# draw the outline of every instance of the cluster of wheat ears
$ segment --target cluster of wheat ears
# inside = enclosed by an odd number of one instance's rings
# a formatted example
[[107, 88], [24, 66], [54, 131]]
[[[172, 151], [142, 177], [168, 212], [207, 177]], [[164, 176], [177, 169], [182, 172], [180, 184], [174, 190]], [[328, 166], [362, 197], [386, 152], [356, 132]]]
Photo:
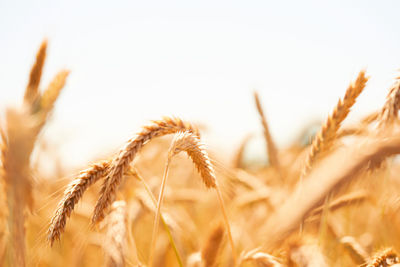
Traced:
[[264, 167], [255, 169], [242, 160], [248, 139], [244, 140], [231, 160], [223, 162], [209, 156], [197, 127], [189, 122], [173, 117], [165, 117], [142, 127], [118, 152], [106, 159], [99, 159], [77, 174], [61, 168], [54, 172], [52, 180], [42, 175], [32, 156], [34, 150], [52, 150], [38, 145], [45, 142], [41, 133], [65, 84], [69, 71], [60, 71], [44, 90], [39, 90], [42, 71], [45, 61], [47, 44], [45, 40], [37, 53], [21, 107], [5, 109], [1, 129], [0, 200], [4, 208], [0, 209], [0, 266], [249, 266], [400, 266], [396, 250], [400, 248], [400, 166], [395, 156], [400, 153], [400, 129], [397, 115], [400, 103], [400, 80], [396, 79], [388, 94], [382, 109], [351, 125], [342, 125], [368, 80], [364, 71], [351, 83], [318, 132], [305, 144], [298, 142], [285, 149], [276, 146], [269, 130], [259, 97], [253, 94], [264, 132], [268, 161]]

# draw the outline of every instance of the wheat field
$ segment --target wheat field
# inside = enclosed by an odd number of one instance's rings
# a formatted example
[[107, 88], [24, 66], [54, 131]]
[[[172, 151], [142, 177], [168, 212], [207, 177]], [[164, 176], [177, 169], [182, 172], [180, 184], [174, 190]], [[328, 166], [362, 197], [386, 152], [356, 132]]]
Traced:
[[55, 171], [50, 178], [42, 174], [35, 162], [32, 151], [55, 148], [40, 146], [42, 133], [68, 79], [69, 71], [61, 70], [46, 87], [41, 84], [42, 71], [46, 60], [47, 40], [38, 49], [20, 107], [4, 107], [1, 125], [1, 160], [0, 199], [3, 207], [0, 211], [0, 266], [187, 266], [191, 267], [218, 266], [400, 266], [400, 260], [396, 251], [400, 250], [400, 181], [399, 177], [400, 129], [398, 115], [400, 104], [400, 78], [395, 78], [381, 109], [352, 124], [344, 124], [348, 113], [357, 111], [357, 98], [368, 84], [368, 77], [364, 69], [343, 91], [344, 95], [337, 103], [316, 133], [307, 133], [301, 140], [286, 147], [278, 147], [271, 134], [260, 96], [254, 92], [255, 108], [259, 113], [268, 159], [261, 167], [246, 159], [244, 154], [251, 136], [238, 141], [235, 155], [211, 154], [202, 140], [202, 127], [175, 117], [165, 117], [152, 121], [138, 129], [127, 142], [106, 158], [95, 158], [79, 171]]

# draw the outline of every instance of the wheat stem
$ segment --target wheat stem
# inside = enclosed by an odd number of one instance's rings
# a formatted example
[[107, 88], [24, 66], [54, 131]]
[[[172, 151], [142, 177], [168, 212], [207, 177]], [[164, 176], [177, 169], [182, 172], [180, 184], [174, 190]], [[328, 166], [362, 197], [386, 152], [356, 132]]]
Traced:
[[[162, 213], [160, 213], [160, 218], [165, 230], [167, 234], [171, 245], [173, 249], [179, 265], [181, 267], [183, 267], [183, 264], [182, 259], [180, 255], [174, 240], [170, 229], [167, 224], [164, 218]], [[147, 193], [150, 197], [154, 205], [154, 207], [157, 207], [157, 201], [150, 188], [141, 176], [135, 170], [135, 174], [137, 178], [141, 181]]]
[[158, 230], [160, 213], [161, 209], [161, 205], [164, 195], [164, 193], [166, 182], [168, 175], [171, 158], [168, 158], [165, 168], [163, 176], [159, 195], [157, 203], [157, 208], [155, 216], [154, 224], [153, 228], [152, 235], [150, 250], [149, 261], [148, 265], [149, 267], [153, 266], [153, 259], [155, 250], [157, 235]]
[[236, 266], [237, 260], [235, 247], [232, 235], [231, 226], [230, 228], [229, 220], [227, 215], [226, 210], [221, 192], [219, 186], [217, 185], [215, 189], [216, 189], [217, 194], [220, 207], [224, 218], [225, 226], [227, 229], [228, 237], [232, 252], [232, 256], [234, 264], [234, 266]]

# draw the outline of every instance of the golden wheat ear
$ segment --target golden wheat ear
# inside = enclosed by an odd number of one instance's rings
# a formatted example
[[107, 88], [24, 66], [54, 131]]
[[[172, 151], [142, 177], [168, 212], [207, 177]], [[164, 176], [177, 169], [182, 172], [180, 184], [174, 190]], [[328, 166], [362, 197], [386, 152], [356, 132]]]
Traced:
[[156, 245], [157, 235], [159, 223], [159, 219], [161, 211], [161, 207], [164, 196], [164, 192], [169, 170], [170, 163], [173, 157], [182, 151], [186, 151], [189, 156], [190, 156], [199, 172], [200, 173], [204, 183], [208, 188], [216, 186], [216, 181], [213, 169], [212, 169], [210, 161], [206, 152], [203, 148], [198, 138], [190, 132], [178, 132], [175, 136], [169, 149], [168, 153], [168, 157], [165, 168], [163, 178], [161, 184], [160, 191], [157, 204], [157, 208], [154, 222], [152, 238], [150, 249], [149, 264], [147, 265], [152, 266], [153, 262], [154, 253]]
[[[377, 122], [377, 129], [382, 132], [389, 131], [395, 123], [398, 123], [398, 111], [400, 107], [400, 77], [397, 77], [394, 83], [390, 88], [389, 93], [387, 94], [385, 103], [379, 112], [375, 113], [377, 114], [375, 119]], [[385, 161], [383, 160], [379, 160], [370, 163], [369, 170], [372, 171], [380, 168]]]
[[222, 224], [218, 224], [210, 233], [206, 241], [206, 242], [201, 251], [201, 255], [204, 266], [217, 266], [217, 262], [219, 253], [222, 247], [222, 243], [225, 232]]
[[265, 266], [278, 267], [282, 267], [283, 265], [278, 261], [279, 259], [274, 256], [271, 255], [263, 252], [261, 252], [259, 248], [257, 248], [247, 252], [243, 251], [241, 254], [239, 262], [239, 266], [242, 266], [243, 263], [248, 262], [253, 262], [257, 264], [256, 266]]
[[31, 69], [28, 84], [25, 91], [24, 97], [24, 101], [27, 105], [32, 106], [32, 105], [36, 100], [39, 94], [38, 89], [40, 82], [42, 74], [42, 72], [46, 57], [47, 44], [47, 40], [44, 40], [41, 45], [38, 52], [37, 53], [35, 62]]
[[115, 198], [117, 190], [122, 181], [124, 173], [129, 169], [129, 165], [144, 145], [154, 138], [169, 134], [173, 134], [180, 131], [189, 131], [198, 134], [196, 127], [177, 118], [164, 117], [162, 120], [154, 121], [149, 125], [143, 127], [141, 131], [128, 141], [124, 147], [120, 151], [118, 155], [114, 159], [110, 167], [110, 170], [101, 189], [100, 196], [95, 207], [92, 219], [92, 223], [95, 224], [103, 220], [107, 209]]
[[357, 98], [361, 93], [365, 87], [368, 80], [365, 74], [365, 70], [361, 70], [355, 82], [351, 84], [347, 89], [343, 100], [339, 99], [339, 101], [331, 114], [330, 114], [320, 130], [315, 137], [311, 145], [311, 148], [307, 156], [301, 175], [302, 178], [306, 176], [310, 171], [312, 166], [319, 156], [330, 149], [336, 137], [338, 131], [342, 123], [347, 116], [350, 111], [351, 107], [355, 104]]
[[62, 199], [59, 203], [55, 212], [51, 220], [50, 226], [48, 230], [48, 240], [52, 246], [54, 241], [58, 240], [65, 229], [67, 219], [69, 218], [75, 206], [79, 201], [84, 193], [91, 185], [95, 183], [106, 175], [110, 162], [108, 161], [104, 161], [99, 163], [94, 164], [89, 168], [85, 170], [81, 171], [77, 178], [70, 182], [65, 191]]
[[215, 175], [213, 167], [204, 146], [200, 141], [199, 137], [191, 132], [183, 132], [177, 133], [173, 141], [169, 150], [168, 157], [159, 196], [155, 221], [153, 231], [149, 261], [149, 266], [151, 266], [154, 254], [160, 211], [164, 193], [165, 185], [169, 169], [170, 162], [174, 156], [181, 152], [186, 152], [192, 160], [200, 174], [205, 185], [209, 188], [214, 188], [217, 192], [218, 198], [224, 218], [232, 251], [232, 256], [236, 264], [235, 249], [228, 218], [226, 212], [223, 200]]
[[252, 134], [247, 134], [242, 140], [238, 146], [233, 158], [232, 163], [233, 167], [236, 168], [243, 168], [245, 167], [243, 163], [243, 156], [246, 146], [252, 137]]
[[70, 72], [67, 70], [62, 70], [56, 75], [43, 93], [41, 97], [40, 98], [39, 109], [44, 112], [45, 116], [46, 115], [50, 112], [51, 112], [54, 107], [54, 105], [60, 94], [66, 82], [66, 80]]
[[270, 132], [266, 118], [257, 91], [254, 91], [254, 96], [256, 107], [260, 117], [264, 132], [264, 135], [266, 143], [266, 149], [268, 156], [270, 162], [272, 166], [276, 168], [280, 174], [282, 176], [277, 148], [275, 143], [270, 133]]
[[391, 248], [386, 248], [374, 254], [369, 260], [366, 266], [367, 267], [374, 267], [387, 266], [391, 266], [400, 262], [399, 258], [396, 252]]
[[359, 139], [351, 147], [340, 147], [323, 159], [320, 163], [309, 175], [302, 185], [299, 184], [296, 190], [270, 217], [264, 227], [266, 232], [267, 246], [273, 247], [295, 230], [312, 210], [322, 203], [325, 198], [332, 192], [340, 189], [345, 184], [357, 178], [359, 174], [366, 169], [370, 162], [378, 159], [382, 159], [400, 153], [400, 142], [399, 131], [391, 131], [386, 133]]
[[395, 121], [398, 117], [398, 111], [400, 107], [400, 77], [398, 77], [395, 82], [390, 89], [388, 94], [386, 98], [386, 101], [381, 111], [380, 112], [378, 117], [379, 121], [378, 127], [384, 128], [383, 127], [390, 124]]

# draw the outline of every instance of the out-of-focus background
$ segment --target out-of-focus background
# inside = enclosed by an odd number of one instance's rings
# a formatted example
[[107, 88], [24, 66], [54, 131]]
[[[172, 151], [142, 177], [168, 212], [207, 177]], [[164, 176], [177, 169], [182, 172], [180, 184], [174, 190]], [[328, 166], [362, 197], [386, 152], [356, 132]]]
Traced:
[[166, 115], [174, 115], [208, 126], [205, 130], [206, 143], [214, 150], [223, 149], [226, 156], [248, 132], [262, 132], [252, 96], [253, 89], [259, 91], [273, 135], [281, 146], [290, 143], [307, 124], [326, 117], [361, 68], [366, 68], [371, 79], [356, 105], [357, 112], [350, 117], [357, 118], [380, 107], [400, 65], [400, 22], [398, 18], [400, 2], [394, 1], [152, 1], [0, 1], [0, 106], [2, 111], [8, 105], [18, 104], [22, 99], [29, 71], [40, 43], [46, 37], [50, 43], [41, 87], [46, 86], [53, 76], [64, 67], [72, 71], [57, 104], [52, 120], [45, 131], [46, 139], [58, 146], [58, 151], [69, 166], [81, 166], [92, 160], [115, 150], [147, 121]]

